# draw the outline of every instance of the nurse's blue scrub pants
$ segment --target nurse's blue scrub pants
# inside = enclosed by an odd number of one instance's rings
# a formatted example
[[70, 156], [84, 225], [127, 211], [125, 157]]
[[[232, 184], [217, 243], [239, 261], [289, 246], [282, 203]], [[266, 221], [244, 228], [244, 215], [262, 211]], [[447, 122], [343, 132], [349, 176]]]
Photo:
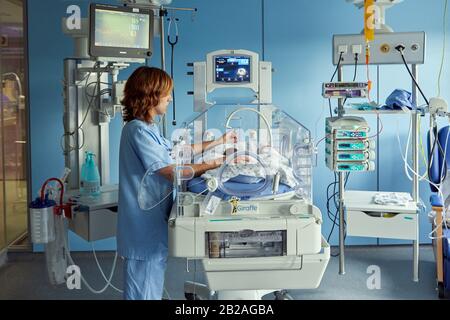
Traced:
[[161, 253], [157, 253], [151, 257], [151, 260], [144, 260], [124, 259], [124, 300], [161, 300], [163, 295], [165, 271], [167, 264], [167, 254]]

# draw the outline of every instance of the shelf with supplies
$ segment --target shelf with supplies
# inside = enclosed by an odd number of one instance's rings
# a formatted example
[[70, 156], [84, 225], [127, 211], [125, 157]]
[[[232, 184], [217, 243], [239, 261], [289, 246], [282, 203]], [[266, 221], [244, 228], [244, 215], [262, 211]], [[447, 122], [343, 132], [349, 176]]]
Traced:
[[407, 109], [403, 109], [389, 110], [385, 109], [379, 110], [378, 109], [372, 110], [360, 110], [352, 108], [344, 107], [344, 111], [346, 115], [374, 115], [378, 114], [383, 115], [410, 115], [412, 114], [411, 110]]

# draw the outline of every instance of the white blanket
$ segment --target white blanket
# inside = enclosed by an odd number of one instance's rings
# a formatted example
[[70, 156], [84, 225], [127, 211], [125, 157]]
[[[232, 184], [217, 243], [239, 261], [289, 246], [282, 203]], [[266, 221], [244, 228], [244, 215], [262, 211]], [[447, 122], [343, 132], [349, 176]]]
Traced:
[[[278, 173], [280, 174], [280, 182], [292, 188], [293, 188], [297, 185], [296, 180], [293, 174], [293, 170], [289, 166], [289, 160], [278, 153], [275, 149], [266, 147], [259, 151], [260, 152], [259, 156], [262, 163], [267, 167], [265, 168], [254, 159], [238, 159], [237, 163], [230, 163], [225, 169], [222, 175], [223, 182], [225, 182], [240, 175], [257, 178], [255, 182], [266, 178], [266, 176], [272, 176]], [[206, 180], [212, 177], [218, 177], [218, 175], [220, 168], [206, 171], [202, 176]]]

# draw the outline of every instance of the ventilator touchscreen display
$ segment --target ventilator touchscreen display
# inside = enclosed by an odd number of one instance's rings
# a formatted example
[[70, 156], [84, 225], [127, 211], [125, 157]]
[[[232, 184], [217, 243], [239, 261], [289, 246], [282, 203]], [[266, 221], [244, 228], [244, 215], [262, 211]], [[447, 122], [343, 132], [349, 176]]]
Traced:
[[251, 61], [250, 57], [246, 56], [220, 56], [215, 58], [215, 78], [216, 82], [227, 83], [238, 83], [240, 82], [247, 83], [251, 82]]
[[95, 28], [95, 45], [101, 47], [131, 48], [142, 49], [149, 49], [149, 41], [150, 19], [149, 15], [145, 14], [126, 12], [121, 12], [108, 10], [96, 9]]

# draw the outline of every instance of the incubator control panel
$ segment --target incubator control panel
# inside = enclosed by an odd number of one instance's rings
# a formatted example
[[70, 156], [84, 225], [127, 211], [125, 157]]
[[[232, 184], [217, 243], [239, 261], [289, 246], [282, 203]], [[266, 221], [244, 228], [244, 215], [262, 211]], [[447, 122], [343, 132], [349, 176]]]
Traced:
[[251, 57], [244, 55], [240, 56], [232, 55], [214, 56], [215, 68], [215, 83], [247, 83], [251, 82]]

